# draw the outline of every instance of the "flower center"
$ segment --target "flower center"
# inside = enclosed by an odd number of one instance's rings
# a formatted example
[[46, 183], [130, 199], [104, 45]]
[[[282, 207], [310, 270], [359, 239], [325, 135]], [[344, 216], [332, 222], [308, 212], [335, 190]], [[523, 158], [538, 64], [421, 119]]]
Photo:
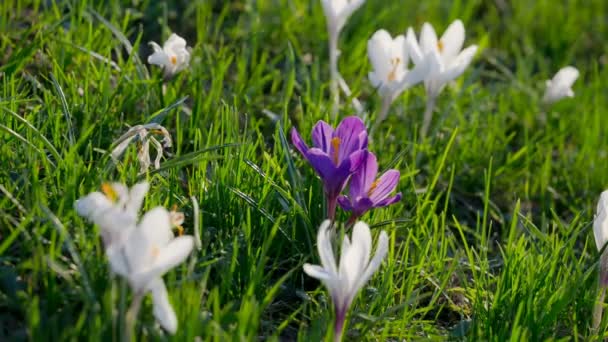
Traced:
[[104, 194], [111, 202], [115, 203], [118, 199], [118, 195], [117, 193], [112, 186], [108, 183], [104, 183], [101, 185], [101, 189]]
[[339, 137], [335, 137], [331, 139], [331, 144], [333, 148], [333, 151], [332, 156], [334, 164], [337, 166], [339, 161], [339, 150], [341, 142], [341, 140]]
[[376, 180], [371, 184], [370, 188], [367, 193], [367, 196], [370, 197], [377, 187], [379, 183], [379, 180]]
[[444, 48], [444, 45], [442, 41], [440, 40], [438, 40], [437, 45], [437, 47], [440, 53], [442, 53]]
[[401, 61], [399, 57], [398, 57], [391, 59], [391, 61], [390, 62], [392, 66], [393, 67], [388, 76], [388, 81], [393, 82], [391, 81], [395, 81], [396, 77], [396, 72], [397, 68]]
[[174, 55], [173, 54], [170, 58], [170, 62], [174, 65], [178, 64], [177, 63], [177, 57]]

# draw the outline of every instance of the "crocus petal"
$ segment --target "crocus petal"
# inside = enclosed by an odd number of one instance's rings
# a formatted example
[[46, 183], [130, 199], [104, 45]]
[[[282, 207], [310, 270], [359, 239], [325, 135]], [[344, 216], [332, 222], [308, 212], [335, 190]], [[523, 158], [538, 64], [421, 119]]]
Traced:
[[601, 250], [608, 240], [608, 190], [601, 193], [600, 198], [598, 202], [596, 216], [593, 222], [593, 227], [595, 240], [598, 251]]
[[451, 64], [447, 70], [441, 74], [440, 81], [444, 84], [449, 82], [453, 80], [464, 72], [471, 62], [474, 56], [477, 51], [477, 45], [472, 45], [464, 50], [460, 53], [455, 61]]
[[185, 39], [174, 33], [172, 33], [165, 43], [164, 42], [163, 49], [167, 52], [172, 51], [178, 49], [185, 49], [187, 43], [186, 43]]
[[352, 295], [350, 296], [352, 300], [361, 287], [363, 287], [380, 266], [388, 251], [388, 236], [386, 232], [382, 231], [379, 238], [377, 247], [376, 252], [374, 256], [358, 279], [358, 281], [355, 285], [351, 290]]
[[376, 203], [375, 203], [374, 207], [378, 207], [377, 208], [381, 207], [385, 207], [391, 205], [400, 201], [402, 197], [402, 195], [401, 193], [397, 193], [395, 196], [389, 197], [383, 200]]
[[433, 27], [428, 23], [424, 23], [422, 27], [420, 38], [420, 43], [421, 49], [424, 54], [434, 51], [438, 51], [437, 36]]
[[331, 234], [329, 229], [331, 224], [331, 220], [326, 220], [322, 222], [319, 228], [317, 236], [317, 247], [320, 258], [323, 268], [331, 274], [338, 275], [336, 261], [335, 259], [331, 242]]
[[364, 122], [358, 117], [354, 116], [350, 116], [341, 121], [334, 133], [334, 136], [340, 138], [340, 144], [338, 154], [338, 159], [339, 163], [349, 157], [354, 152], [363, 148], [362, 144], [367, 144], [367, 134]]
[[361, 166], [365, 159], [365, 156], [367, 152], [367, 150], [360, 150], [351, 154], [348, 161], [349, 161], [348, 165], [349, 167], [348, 169], [350, 173], [352, 173], [358, 170]]
[[162, 249], [158, 251], [156, 256], [152, 255], [147, 257], [153, 258], [153, 264], [146, 268], [130, 276], [129, 280], [133, 288], [140, 289], [145, 287], [155, 278], [160, 277], [173, 268], [184, 261], [188, 257], [194, 246], [194, 240], [192, 236], [180, 236], [172, 241]]
[[169, 66], [170, 64], [169, 56], [164, 52], [162, 51], [157, 51], [159, 52], [155, 52], [149, 56], [148, 57], [148, 63], [164, 67]]
[[293, 144], [300, 153], [305, 157], [306, 157], [308, 149], [310, 149], [308, 147], [299, 134], [295, 128], [292, 128], [291, 133], [291, 139]]
[[377, 175], [378, 169], [377, 159], [374, 154], [368, 151], [365, 151], [361, 165], [354, 173], [350, 181], [349, 197], [354, 199], [361, 197], [368, 197], [367, 193], [375, 180]]
[[312, 138], [313, 146], [318, 148], [325, 152], [325, 153], [329, 153], [331, 144], [332, 135], [334, 131], [332, 127], [324, 121], [320, 120], [314, 127], [312, 131]]
[[353, 228], [352, 241], [348, 250], [342, 252], [339, 271], [341, 279], [347, 279], [347, 285], [346, 290], [349, 294], [353, 292], [349, 291], [354, 288], [368, 263], [370, 258], [371, 246], [371, 234], [368, 225], [362, 222], [358, 222]]
[[123, 249], [124, 245], [120, 243], [115, 243], [109, 245], [106, 249], [106, 256], [109, 262], [110, 268], [113, 272], [121, 276], [128, 278], [132, 271], [128, 262], [125, 254]]
[[388, 76], [392, 69], [391, 61], [393, 40], [389, 33], [385, 30], [377, 30], [368, 42], [367, 47], [368, 56], [374, 72], [370, 72], [370, 81], [375, 88], [382, 84], [386, 85], [388, 81]]
[[76, 211], [79, 215], [88, 219], [93, 220], [94, 215], [111, 207], [113, 204], [105, 195], [99, 192], [94, 192], [89, 194], [84, 197], [79, 199], [74, 203], [74, 207]]
[[444, 61], [449, 61], [454, 59], [458, 55], [462, 48], [465, 38], [465, 31], [464, 26], [461, 20], [458, 19], [450, 24], [442, 36], [440, 41], [442, 46], [441, 53]]
[[148, 287], [149, 291], [151, 292], [153, 304], [153, 312], [156, 319], [164, 330], [174, 335], [177, 330], [178, 322], [175, 313], [169, 301], [167, 290], [163, 281], [161, 278], [157, 278], [152, 281]]
[[334, 275], [329, 273], [322, 267], [317, 265], [313, 265], [306, 263], [303, 266], [303, 268], [304, 272], [309, 276], [322, 281], [330, 281], [334, 279]]
[[331, 181], [334, 176], [336, 172], [336, 168], [333, 163], [330, 157], [324, 152], [320, 149], [316, 148], [312, 148], [306, 153], [306, 157], [319, 176], [325, 181]]
[[412, 59], [413, 63], [417, 65], [423, 61], [423, 54], [417, 40], [413, 29], [410, 26], [407, 31], [406, 38], [406, 47], [408, 51], [409, 55]]
[[353, 206], [353, 212], [356, 216], [360, 216], [362, 215], [369, 210], [374, 207], [374, 204], [369, 198], [365, 197], [361, 197], [356, 200]]
[[575, 68], [571, 66], [566, 66], [558, 71], [558, 72], [554, 77], [552, 83], [560, 85], [567, 88], [570, 88], [579, 76], [579, 71]]
[[155, 42], [149, 42], [148, 44], [152, 47], [154, 52], [156, 53], [157, 52], [161, 52], [163, 51], [162, 47]]
[[346, 211], [352, 211], [353, 209], [353, 207], [349, 198], [345, 196], [341, 195], [340, 195], [337, 200], [341, 208]]
[[152, 209], [145, 214], [138, 226], [138, 227], [151, 244], [161, 248], [167, 245], [173, 238], [173, 233], [171, 229], [171, 223], [169, 211], [163, 207], [159, 206]]
[[400, 173], [396, 170], [392, 169], [387, 171], [377, 180], [375, 188], [371, 190], [370, 198], [372, 202], [376, 203], [384, 199], [394, 190], [398, 183], [400, 178]]

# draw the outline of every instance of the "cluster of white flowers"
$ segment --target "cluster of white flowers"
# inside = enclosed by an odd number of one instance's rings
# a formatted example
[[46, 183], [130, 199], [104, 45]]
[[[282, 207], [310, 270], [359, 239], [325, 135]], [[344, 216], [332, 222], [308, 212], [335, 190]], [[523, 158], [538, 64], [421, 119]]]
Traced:
[[[423, 24], [418, 41], [412, 28], [408, 28], [406, 36], [400, 34], [394, 38], [385, 30], [381, 29], [374, 33], [367, 43], [367, 50], [372, 69], [368, 76], [373, 87], [377, 88], [382, 100], [382, 106], [376, 117], [376, 122], [372, 131], [385, 119], [392, 103], [402, 92], [420, 82], [424, 82], [427, 96], [426, 107], [420, 133], [421, 137], [425, 136], [428, 130], [437, 98], [446, 85], [461, 75], [471, 63], [478, 49], [477, 45], [472, 45], [464, 49], [465, 31], [462, 21], [454, 20], [439, 39], [434, 29], [428, 22]], [[363, 5], [364, 0], [321, 0], [327, 23], [329, 42], [330, 67], [334, 108], [331, 112], [335, 114], [339, 99], [337, 83], [343, 81], [337, 68], [337, 57], [339, 53], [337, 46], [339, 35], [347, 20], [354, 12]], [[578, 76], [578, 71], [573, 67], [567, 67], [560, 70], [553, 80], [547, 81], [547, 86], [543, 102], [549, 104], [566, 97], [574, 96], [571, 86]], [[410, 59], [414, 66], [409, 70]]]
[[77, 213], [95, 223], [99, 228], [111, 270], [126, 279], [137, 296], [141, 297], [144, 293], [151, 293], [152, 297], [154, 316], [163, 328], [170, 333], [175, 333], [178, 325], [177, 318], [168, 298], [167, 290], [162, 278], [165, 273], [185, 260], [193, 249], [194, 241], [192, 236], [185, 236], [174, 237], [173, 228], [181, 226], [184, 218], [182, 213], [169, 211], [161, 206], [150, 210], [139, 220], [138, 215], [149, 187], [148, 183], [144, 182], [135, 185], [130, 189], [122, 183], [103, 184], [100, 192], [93, 192], [76, 201], [75, 206]]

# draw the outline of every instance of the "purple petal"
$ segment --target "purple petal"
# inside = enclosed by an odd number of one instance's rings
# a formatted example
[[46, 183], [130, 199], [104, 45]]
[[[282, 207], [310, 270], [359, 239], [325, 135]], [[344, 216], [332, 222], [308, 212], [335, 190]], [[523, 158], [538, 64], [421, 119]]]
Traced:
[[312, 138], [313, 146], [319, 148], [328, 154], [329, 154], [331, 145], [331, 141], [334, 130], [331, 126], [320, 119], [314, 127], [312, 131]]
[[309, 149], [308, 147], [299, 134], [295, 128], [292, 128], [291, 132], [291, 136], [292, 142], [293, 144], [305, 158]]
[[317, 148], [311, 148], [305, 155], [308, 160], [317, 173], [323, 180], [325, 182], [332, 179], [336, 172], [336, 168], [331, 160], [327, 154], [321, 150]]
[[326, 179], [325, 189], [330, 197], [337, 197], [342, 191], [346, 185], [348, 179], [352, 172], [351, 159], [346, 159], [348, 160], [343, 161], [338, 168], [335, 168], [335, 172], [330, 178]]
[[339, 125], [332, 136], [340, 138], [340, 145], [338, 153], [338, 161], [339, 163], [350, 156], [354, 152], [363, 148], [367, 145], [367, 134], [365, 126], [362, 120], [355, 116], [345, 118]]
[[351, 173], [355, 172], [362, 166], [364, 161], [365, 161], [365, 157], [368, 152], [367, 150], [360, 150], [351, 154], [347, 160], [342, 163], [348, 161], [349, 168], [349, 172]]
[[353, 206], [352, 206], [349, 198], [345, 196], [341, 195], [337, 199], [340, 206], [343, 210], [347, 211], [351, 211], [353, 210]]
[[388, 198], [376, 203], [376, 204], [373, 206], [377, 208], [379, 207], [383, 207], [391, 205], [400, 201], [402, 197], [402, 195], [403, 194], [399, 193], [392, 197], [390, 197]]
[[370, 209], [374, 207], [374, 204], [369, 198], [365, 197], [357, 200], [354, 204], [354, 208], [353, 212], [356, 216], [360, 216], [362, 215]]
[[371, 194], [369, 196], [373, 203], [377, 203], [385, 199], [396, 187], [399, 181], [400, 175], [399, 171], [393, 169], [386, 172], [376, 181], [374, 189], [370, 189]]
[[378, 167], [377, 160], [374, 154], [368, 151], [365, 151], [362, 163], [352, 176], [350, 185], [349, 194], [351, 198], [368, 197], [367, 193], [375, 180], [378, 172]]

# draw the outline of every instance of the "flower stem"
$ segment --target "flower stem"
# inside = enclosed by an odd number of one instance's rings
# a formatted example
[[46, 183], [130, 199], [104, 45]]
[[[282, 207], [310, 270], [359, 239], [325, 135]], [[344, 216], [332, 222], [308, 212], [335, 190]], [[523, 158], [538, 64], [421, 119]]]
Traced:
[[327, 196], [327, 218], [333, 223], [335, 219], [335, 216], [337, 204], [337, 197], [333, 196]]
[[349, 218], [347, 222], [345, 224], [345, 229], [347, 230], [351, 228], [355, 223], [359, 216], [354, 214], [352, 214]]
[[593, 323], [592, 328], [595, 333], [599, 333], [599, 328], [601, 324], [607, 283], [608, 273], [608, 249], [605, 249], [602, 254], [598, 265], [599, 271], [598, 284], [598, 288], [600, 292], [599, 297], [594, 307], [593, 314]]
[[339, 79], [340, 77], [338, 69], [338, 58], [339, 54], [338, 45], [338, 33], [328, 27], [329, 31], [329, 53], [330, 75], [330, 90], [332, 98], [332, 104], [331, 115], [332, 119], [336, 118], [338, 112], [340, 100], [339, 85]]
[[423, 118], [423, 124], [420, 131], [420, 139], [421, 141], [425, 139], [432, 120], [433, 112], [436, 102], [436, 96], [432, 94], [428, 94], [427, 103], [426, 101], [426, 106]]
[[376, 120], [370, 131], [370, 135], [374, 136], [373, 135], [376, 130], [377, 130], [381, 123], [381, 122], [385, 120], [389, 110], [392, 103], [392, 96], [390, 95], [384, 95], [383, 97], [382, 104], [381, 108], [377, 115]]
[[141, 307], [141, 304], [144, 294], [143, 292], [137, 292], [134, 296], [133, 300], [127, 312], [125, 319], [125, 329], [124, 334], [125, 332], [124, 341], [127, 342], [133, 341], [135, 340], [134, 336], [135, 324], [139, 311]]
[[341, 312], [343, 310], [340, 310], [336, 311], [336, 319], [334, 327], [334, 342], [341, 342], [342, 340], [343, 333], [345, 320], [346, 316], [346, 312], [347, 311]]

